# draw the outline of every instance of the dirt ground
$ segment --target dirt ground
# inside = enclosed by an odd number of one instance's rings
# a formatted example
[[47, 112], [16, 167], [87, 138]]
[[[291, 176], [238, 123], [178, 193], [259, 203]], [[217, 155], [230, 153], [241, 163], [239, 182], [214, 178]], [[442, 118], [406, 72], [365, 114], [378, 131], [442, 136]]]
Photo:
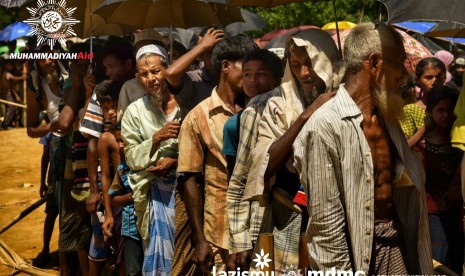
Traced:
[[[39, 139], [32, 139], [27, 136], [25, 128], [20, 128], [4, 131], [0, 131], [0, 227], [8, 223], [20, 212], [39, 199], [40, 175], [40, 163], [43, 147], [38, 143]], [[10, 247], [25, 260], [32, 264], [31, 258], [35, 258], [42, 248], [43, 225], [45, 217], [45, 203], [5, 232], [0, 234], [0, 238]], [[50, 251], [56, 251], [58, 246], [58, 219], [55, 224], [55, 228], [50, 246]], [[0, 263], [0, 275], [9, 275], [13, 273], [13, 269]], [[46, 271], [58, 275], [58, 270], [55, 268]]]

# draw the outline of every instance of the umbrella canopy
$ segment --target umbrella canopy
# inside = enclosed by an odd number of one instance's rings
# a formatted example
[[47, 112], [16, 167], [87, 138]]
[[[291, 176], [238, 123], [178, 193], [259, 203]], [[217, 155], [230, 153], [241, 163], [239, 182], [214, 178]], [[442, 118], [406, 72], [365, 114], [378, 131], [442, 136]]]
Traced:
[[[409, 72], [415, 72], [415, 68], [417, 64], [421, 59], [432, 56], [431, 52], [427, 48], [404, 31], [396, 30], [401, 34], [403, 38], [403, 42], [407, 57], [404, 64], [406, 68]], [[344, 30], [340, 32], [341, 45], [343, 49], [346, 38], [350, 32], [350, 30]], [[337, 41], [336, 35], [333, 36], [334, 41]]]
[[237, 22], [227, 25], [225, 29], [227, 32], [234, 35], [235, 34], [242, 33], [246, 31], [250, 31], [263, 29], [268, 27], [268, 24], [258, 15], [252, 12], [242, 9], [240, 10], [242, 17], [245, 22]]
[[[293, 3], [295, 3], [306, 2], [310, 0], [252, 0], [254, 1], [248, 0], [229, 0], [228, 5], [231, 6], [247, 6], [268, 7], [272, 7]], [[314, 1], [330, 1], [328, 0], [311, 0]]]
[[159, 27], [177, 27], [185, 29], [191, 27], [204, 26], [223, 25], [210, 4], [196, 0], [161, 0], [157, 1], [149, 0], [105, 0], [100, 6], [95, 9], [94, 13], [103, 17], [107, 23], [123, 24], [133, 26], [141, 29]]
[[[134, 27], [122, 24], [107, 24], [102, 17], [91, 13], [95, 8], [103, 2], [103, 0], [67, 0], [65, 5], [69, 8], [76, 8], [73, 14], [73, 17], [80, 22], [73, 25], [72, 29], [75, 33], [77, 37], [86, 38], [93, 36], [113, 35], [118, 36], [125, 35], [137, 29]], [[35, 8], [37, 5], [37, 1], [33, 0], [28, 0], [20, 10], [20, 19], [25, 20], [32, 16], [31, 15], [27, 8]]]
[[[266, 44], [263, 48], [267, 49], [276, 48], [284, 48], [285, 46], [286, 39], [290, 36], [299, 33], [299, 37], [300, 37], [304, 39], [309, 35], [314, 34], [316, 33], [312, 31], [308, 31], [308, 30], [315, 29], [321, 29], [318, 27], [310, 25], [306, 25], [305, 28], [295, 27], [290, 29], [286, 32], [275, 37]], [[321, 32], [315, 32], [318, 34]], [[305, 26], [300, 26], [303, 27]]]
[[[357, 25], [357, 24], [347, 21], [339, 21], [337, 22], [339, 30], [344, 30], [351, 29]], [[336, 29], [336, 22], [330, 22], [326, 24], [320, 29], [327, 30], [332, 30]]]
[[461, 38], [465, 38], [465, 24], [463, 24], [452, 22], [439, 22], [436, 26], [428, 31], [425, 35], [429, 37], [442, 37]]
[[28, 34], [31, 29], [31, 27], [27, 24], [23, 22], [16, 22], [6, 26], [0, 34], [0, 40], [7, 41], [12, 41], [16, 39], [22, 37], [30, 35]]
[[388, 12], [388, 22], [393, 23], [411, 20], [442, 21], [449, 21], [465, 23], [465, 1], [461, 0], [427, 0], [429, 1], [421, 0], [377, 0], [385, 4]]

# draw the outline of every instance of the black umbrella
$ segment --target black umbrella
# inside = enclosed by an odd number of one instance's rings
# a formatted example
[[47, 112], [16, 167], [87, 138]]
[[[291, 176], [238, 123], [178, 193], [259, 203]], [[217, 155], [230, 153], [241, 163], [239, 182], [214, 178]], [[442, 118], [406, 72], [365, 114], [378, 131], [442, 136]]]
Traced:
[[442, 21], [447, 21], [465, 23], [465, 0], [389, 0], [377, 0], [385, 4], [388, 12], [388, 22], [393, 23], [411, 20]]
[[232, 23], [226, 26], [225, 29], [227, 32], [234, 35], [235, 34], [242, 33], [246, 31], [250, 31], [263, 29], [268, 27], [268, 25], [260, 16], [255, 13], [251, 12], [247, 10], [242, 9], [240, 10], [243, 20], [246, 22], [238, 22]]
[[431, 37], [444, 37], [461, 38], [465, 38], [465, 24], [463, 24], [452, 22], [440, 22], [425, 34], [426, 36]]

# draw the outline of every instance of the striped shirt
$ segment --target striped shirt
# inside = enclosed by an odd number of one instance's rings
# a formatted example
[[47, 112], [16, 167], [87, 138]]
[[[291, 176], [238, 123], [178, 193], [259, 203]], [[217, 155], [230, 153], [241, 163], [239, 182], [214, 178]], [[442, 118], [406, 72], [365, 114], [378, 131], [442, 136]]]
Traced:
[[240, 121], [240, 129], [239, 142], [235, 166], [230, 180], [227, 195], [227, 203], [230, 231], [230, 249], [234, 252], [240, 252], [251, 249], [258, 236], [263, 213], [257, 202], [243, 201], [243, 196], [247, 180], [247, 176], [252, 163], [251, 152], [255, 147], [258, 136], [258, 126], [264, 109], [269, 99], [274, 96], [279, 96], [280, 89], [275, 89], [267, 93], [254, 97], [243, 112]]
[[94, 92], [90, 99], [85, 113], [84, 118], [81, 123], [79, 130], [81, 133], [90, 135], [94, 137], [99, 138], [104, 131], [104, 124], [105, 120], [104, 119], [103, 112], [97, 100], [97, 96], [95, 92]]
[[227, 177], [226, 158], [220, 153], [223, 146], [223, 129], [227, 120], [234, 115], [225, 105], [214, 88], [211, 96], [203, 101], [189, 112], [182, 124], [179, 136], [179, 145], [178, 172], [181, 173], [191, 172], [204, 174], [204, 233], [208, 241], [221, 248], [225, 249], [229, 249], [229, 226], [226, 208]]
[[[307, 230], [308, 248], [313, 269], [328, 270], [333, 267], [344, 270], [360, 270], [368, 273], [372, 251], [374, 227], [374, 170], [370, 148], [361, 127], [363, 119], [362, 113], [342, 84], [335, 97], [317, 110], [306, 124], [294, 143], [294, 164], [308, 195], [307, 202], [309, 214], [309, 222]], [[406, 262], [409, 273], [428, 275], [433, 274], [431, 248], [425, 194], [425, 174], [420, 164], [409, 147], [397, 121], [393, 122], [386, 121], [386, 127], [397, 153], [394, 166], [395, 172], [393, 198], [406, 248]]]

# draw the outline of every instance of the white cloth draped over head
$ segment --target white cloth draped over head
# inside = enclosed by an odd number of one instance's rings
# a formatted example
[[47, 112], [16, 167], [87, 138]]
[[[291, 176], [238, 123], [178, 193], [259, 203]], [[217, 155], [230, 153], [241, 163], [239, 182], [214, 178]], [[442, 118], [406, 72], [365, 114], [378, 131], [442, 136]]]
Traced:
[[[267, 105], [264, 110], [259, 127], [259, 131], [257, 144], [251, 155], [254, 159], [249, 173], [243, 200], [259, 201], [262, 206], [268, 205], [269, 192], [275, 181], [274, 176], [270, 181], [269, 185], [265, 185], [264, 176], [266, 169], [268, 165], [269, 157], [268, 151], [272, 144], [278, 140], [290, 127], [297, 119], [306, 107], [304, 102], [298, 90], [300, 86], [296, 83], [297, 79], [292, 74], [288, 59], [281, 85], [272, 91], [278, 96], [271, 97]], [[330, 35], [324, 31], [314, 29], [316, 35], [309, 36], [307, 40], [294, 36], [291, 38], [298, 47], [305, 47], [306, 50], [311, 60], [313, 69], [318, 76], [323, 80], [326, 85], [326, 93], [338, 87], [344, 70], [338, 60], [337, 49]], [[286, 164], [288, 170], [295, 172], [292, 163], [293, 157], [291, 157]], [[321, 32], [325, 33], [329, 37], [328, 41]]]

